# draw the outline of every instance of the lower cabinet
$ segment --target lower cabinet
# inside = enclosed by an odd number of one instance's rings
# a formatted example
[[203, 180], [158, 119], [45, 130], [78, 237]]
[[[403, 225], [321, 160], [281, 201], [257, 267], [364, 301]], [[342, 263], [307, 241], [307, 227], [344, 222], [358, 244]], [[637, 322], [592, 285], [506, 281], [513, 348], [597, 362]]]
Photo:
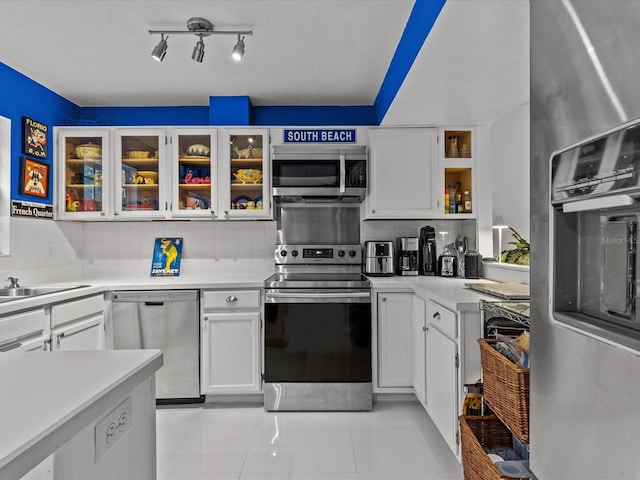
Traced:
[[427, 362], [428, 330], [426, 316], [426, 301], [421, 297], [413, 294], [412, 303], [412, 326], [411, 330], [412, 346], [412, 375], [414, 392], [419, 401], [426, 407], [427, 401]]
[[437, 328], [430, 325], [428, 334], [427, 357], [427, 409], [433, 421], [450, 448], [455, 451], [457, 447], [457, 414], [458, 410], [457, 379], [457, 346], [455, 341], [449, 338]]
[[202, 324], [201, 339], [202, 343], [201, 382], [202, 394], [260, 393], [261, 389], [261, 355], [260, 343], [261, 323], [260, 290], [246, 290], [224, 291], [204, 290], [202, 294]]
[[51, 309], [51, 350], [56, 351], [83, 350], [104, 350], [105, 339], [104, 318], [104, 298], [102, 294], [53, 305]]
[[404, 387], [411, 388], [413, 384], [412, 365], [413, 360], [412, 353], [412, 293], [392, 292], [378, 292], [377, 297], [377, 326], [378, 336], [377, 340], [378, 362], [378, 387]]

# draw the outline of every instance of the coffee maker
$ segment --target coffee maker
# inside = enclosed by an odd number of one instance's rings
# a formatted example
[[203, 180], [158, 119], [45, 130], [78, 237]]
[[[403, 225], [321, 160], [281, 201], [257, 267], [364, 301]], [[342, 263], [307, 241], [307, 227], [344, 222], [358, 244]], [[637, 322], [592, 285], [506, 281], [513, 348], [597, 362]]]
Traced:
[[397, 240], [397, 248], [398, 262], [396, 271], [398, 275], [409, 276], [418, 275], [419, 265], [419, 239], [416, 237], [399, 237]]
[[419, 273], [422, 275], [433, 276], [437, 275], [438, 267], [437, 262], [435, 229], [429, 225], [421, 228], [420, 232], [419, 253], [420, 251]]

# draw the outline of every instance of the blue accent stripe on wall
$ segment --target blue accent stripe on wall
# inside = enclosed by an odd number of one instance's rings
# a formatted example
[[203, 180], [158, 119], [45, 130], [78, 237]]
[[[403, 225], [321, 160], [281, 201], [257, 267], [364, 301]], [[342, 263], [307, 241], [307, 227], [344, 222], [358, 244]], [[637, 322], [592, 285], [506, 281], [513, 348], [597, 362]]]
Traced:
[[265, 106], [253, 108], [252, 125], [273, 126], [348, 126], [352, 125], [361, 126], [376, 125], [374, 111], [372, 106]]
[[82, 107], [82, 123], [87, 124], [116, 126], [209, 126], [209, 106], [154, 106], [152, 107]]
[[381, 123], [387, 111], [404, 81], [446, 1], [447, 0], [416, 0], [410, 16], [402, 36], [374, 104], [377, 126]]

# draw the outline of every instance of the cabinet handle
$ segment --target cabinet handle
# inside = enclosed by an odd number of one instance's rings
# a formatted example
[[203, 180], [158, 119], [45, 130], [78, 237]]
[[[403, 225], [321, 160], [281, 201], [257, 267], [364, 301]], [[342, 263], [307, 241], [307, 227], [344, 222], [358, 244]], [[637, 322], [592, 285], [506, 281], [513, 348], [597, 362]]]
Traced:
[[428, 328], [426, 326], [423, 326], [423, 331], [426, 331], [424, 332], [428, 331]]
[[433, 318], [437, 320], [440, 320], [441, 318], [440, 314], [438, 313], [440, 312], [437, 312], [433, 314]]
[[387, 301], [387, 298], [386, 297], [382, 297], [382, 301], [385, 302]]
[[115, 214], [116, 216], [120, 214], [119, 212], [114, 212], [114, 216]]
[[101, 216], [105, 216], [105, 212], [100, 212], [100, 214]]
[[237, 297], [232, 295], [233, 296], [229, 296], [226, 298], [226, 302], [230, 303], [234, 303], [237, 302], [238, 298]]

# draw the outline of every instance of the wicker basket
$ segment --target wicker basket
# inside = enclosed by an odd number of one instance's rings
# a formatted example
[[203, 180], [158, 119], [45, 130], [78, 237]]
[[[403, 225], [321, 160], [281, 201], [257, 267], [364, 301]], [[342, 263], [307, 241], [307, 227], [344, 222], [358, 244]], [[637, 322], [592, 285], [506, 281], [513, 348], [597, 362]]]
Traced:
[[483, 447], [492, 448], [496, 446], [510, 446], [512, 442], [512, 435], [496, 416], [460, 416], [461, 448], [462, 460], [464, 475], [464, 480], [513, 480], [513, 477], [507, 477], [503, 476], [485, 452]]
[[517, 437], [519, 441], [525, 444], [529, 444], [529, 411], [530, 369], [516, 365], [496, 350], [493, 346], [498, 342], [494, 340], [478, 339], [480, 347], [484, 389], [484, 399], [493, 412], [511, 431]]

